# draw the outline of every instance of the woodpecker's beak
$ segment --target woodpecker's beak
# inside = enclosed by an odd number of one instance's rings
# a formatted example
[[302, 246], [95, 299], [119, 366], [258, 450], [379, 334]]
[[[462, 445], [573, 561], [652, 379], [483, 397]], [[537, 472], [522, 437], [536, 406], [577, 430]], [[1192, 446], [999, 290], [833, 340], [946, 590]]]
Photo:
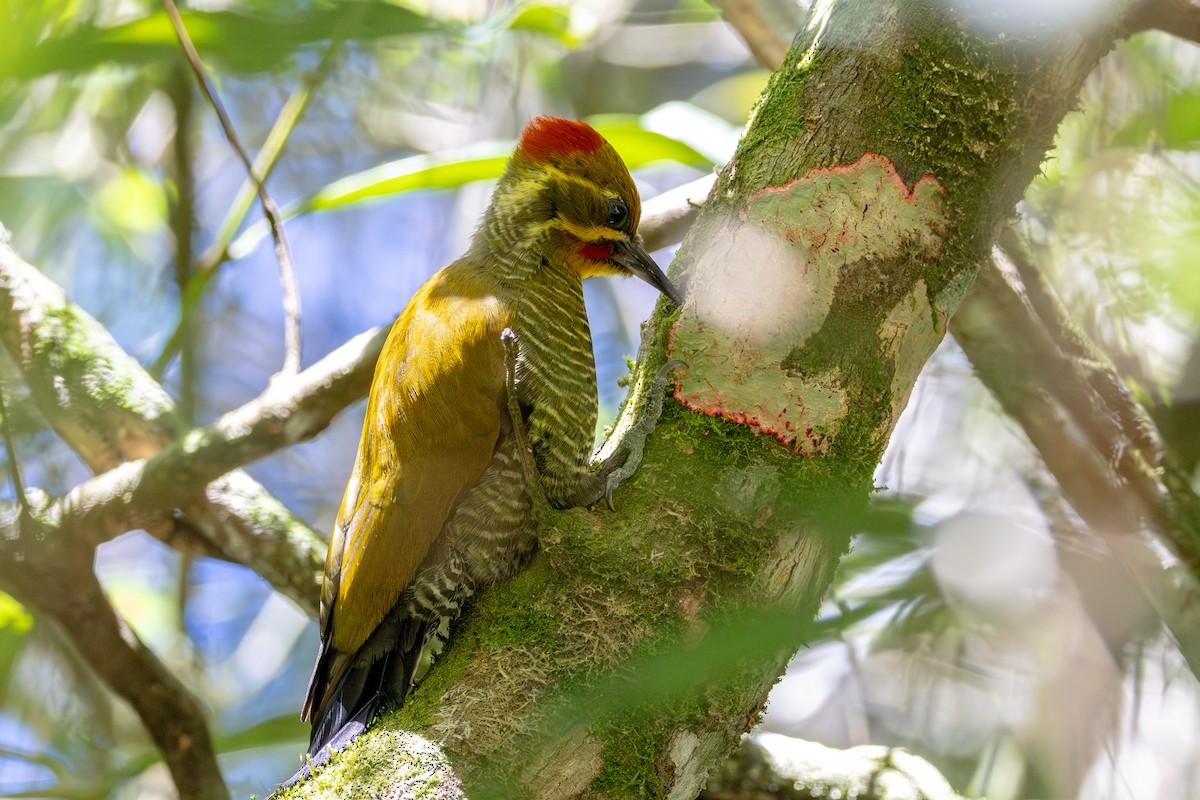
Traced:
[[642, 245], [640, 235], [631, 240], [618, 241], [612, 259], [637, 277], [658, 289], [669, 298], [677, 306], [682, 305], [682, 298], [680, 294]]

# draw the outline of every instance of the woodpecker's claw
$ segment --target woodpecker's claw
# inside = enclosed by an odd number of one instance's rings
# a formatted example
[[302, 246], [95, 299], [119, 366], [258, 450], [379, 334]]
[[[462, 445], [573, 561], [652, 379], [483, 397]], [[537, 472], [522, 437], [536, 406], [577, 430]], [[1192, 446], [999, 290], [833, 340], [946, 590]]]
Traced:
[[615, 489], [623, 482], [634, 474], [642, 459], [646, 440], [656, 427], [662, 412], [663, 398], [670, 371], [680, 367], [687, 367], [686, 363], [676, 358], [664, 364], [655, 375], [649, 386], [646, 404], [640, 417], [625, 435], [617, 452], [607, 460], [606, 465], [618, 463], [621, 465], [606, 471], [603, 497], [610, 512], [616, 510], [612, 499]]

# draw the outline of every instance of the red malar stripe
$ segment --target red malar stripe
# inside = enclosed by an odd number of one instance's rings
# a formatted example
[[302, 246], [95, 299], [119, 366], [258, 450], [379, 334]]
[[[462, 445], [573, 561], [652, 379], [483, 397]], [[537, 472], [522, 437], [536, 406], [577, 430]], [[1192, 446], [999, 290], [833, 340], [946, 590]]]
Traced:
[[605, 241], [597, 241], [584, 244], [579, 250], [580, 254], [592, 260], [603, 261], [608, 259], [612, 256], [614, 249], [614, 243]]

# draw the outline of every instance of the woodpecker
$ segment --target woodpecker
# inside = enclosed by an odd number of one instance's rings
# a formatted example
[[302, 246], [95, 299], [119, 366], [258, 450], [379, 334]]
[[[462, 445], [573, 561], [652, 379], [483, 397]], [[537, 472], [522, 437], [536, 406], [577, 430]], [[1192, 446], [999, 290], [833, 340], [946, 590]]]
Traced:
[[[590, 468], [598, 401], [593, 351], [581, 281], [599, 275], [637, 275], [679, 304], [679, 293], [647, 253], [638, 234], [641, 202], [628, 170], [612, 146], [590, 126], [579, 121], [540, 116], [527, 124], [466, 254], [432, 276], [412, 298], [394, 324], [377, 364], [356, 459], [332, 533], [322, 585], [319, 648], [301, 718], [313, 724], [309, 752], [315, 766], [363, 731], [380, 711], [402, 706], [425, 649], [437, 650], [464, 601], [477, 589], [513, 575], [536, 546], [531, 491], [517, 441], [529, 443], [539, 490], [555, 508], [587, 505], [605, 495], [606, 466]], [[516, 341], [515, 356], [506, 347], [505, 337]], [[307, 763], [289, 783], [308, 773]]]

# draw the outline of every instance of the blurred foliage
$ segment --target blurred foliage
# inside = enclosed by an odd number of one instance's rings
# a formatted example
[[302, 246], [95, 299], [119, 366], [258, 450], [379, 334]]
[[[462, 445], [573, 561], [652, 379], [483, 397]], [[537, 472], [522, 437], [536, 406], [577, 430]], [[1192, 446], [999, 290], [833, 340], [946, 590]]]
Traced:
[[[464, 151], [449, 151], [411, 157], [383, 164], [337, 180], [319, 189], [311, 195], [288, 204], [283, 210], [286, 219], [312, 212], [348, 209], [367, 201], [379, 201], [410, 191], [455, 189], [472, 182], [498, 179], [515, 144], [515, 139], [492, 145], [475, 146]], [[643, 128], [637, 118], [615, 115], [591, 121], [621, 155], [632, 171], [657, 161], [670, 161], [699, 168], [712, 168], [714, 163], [685, 143]], [[261, 220], [229, 244], [230, 258], [237, 258], [253, 249], [270, 232], [267, 224]]]
[[4, 705], [9, 685], [9, 681], [16, 656], [20, 652], [26, 636], [32, 627], [33, 620], [30, 614], [18, 601], [6, 594], [0, 592], [0, 708]]
[[[1200, 137], [1200, 91], [1196, 89], [1197, 68], [1184, 46], [1165, 35], [1153, 33], [1131, 39], [1103, 63], [1085, 89], [1083, 106], [1060, 127], [1058, 146], [1026, 196], [1022, 209], [1025, 227], [1047, 271], [1056, 276], [1059, 287], [1087, 332], [1105, 345], [1131, 379], [1154, 389], [1167, 389], [1179, 362], [1179, 348], [1191, 334], [1200, 313], [1200, 282], [1195, 281], [1195, 253], [1200, 251], [1195, 164]], [[1183, 335], [1169, 345], [1146, 349], [1137, 345], [1144, 325], [1164, 323]]]
[[[568, 702], [619, 710], [648, 698], [671, 698], [803, 628], [811, 642], [773, 698], [766, 726], [846, 745], [870, 741], [905, 745], [938, 764], [960, 789], [995, 798], [1051, 796], [1155, 797], [1151, 784], [1127, 780], [1147, 758], [1186, 786], [1200, 743], [1196, 693], [1155, 624], [1146, 622], [1095, 543], [1076, 535], [1033, 457], [948, 343], [927, 370], [878, 476], [883, 489], [867, 512], [839, 521], [859, 532], [821, 619], [809, 625], [770, 613], [715, 626], [700, 650], [648, 654], [633, 668], [640, 694], [622, 676]], [[256, 152], [297, 86], [312, 81], [312, 100], [292, 126], [268, 185], [288, 214], [303, 293], [306, 363], [371, 325], [386, 324], [428, 274], [461, 252], [521, 123], [536, 113], [582, 116], [595, 122], [637, 172], [645, 198], [723, 163], [767, 77], [705, 0], [534, 2], [335, 0], [225, 0], [185, 9], [185, 21], [249, 151]], [[196, 393], [201, 423], [256, 395], [282, 360], [282, 327], [275, 268], [255, 210], [227, 218], [244, 176], [204, 106], [181, 138], [179, 90], [189, 79], [161, 7], [151, 0], [0, 0], [0, 217], [22, 254], [57, 280], [146, 363], [164, 350], [181, 317], [198, 350], [197, 375], [184, 387], [177, 363], [164, 361], [169, 389]], [[1200, 399], [1200, 366], [1193, 387], [1180, 365], [1195, 360], [1200, 275], [1200, 69], [1193, 48], [1153, 33], [1126, 42], [1100, 66], [1021, 207], [1023, 231], [1082, 328], [1099, 341], [1145, 397], [1174, 410]], [[100, 549], [96, 566], [111, 597], [160, 656], [209, 705], [225, 772], [235, 794], [263, 793], [293, 769], [307, 733], [296, 716], [314, 649], [316, 627], [244, 569], [201, 559], [191, 568], [149, 537], [133, 533]], [[51, 627], [0, 595], [0, 792], [80, 797], [167, 797], [156, 755], [130, 711], [110, 697]], [[255, 476], [317, 528], [329, 526], [350, 467], [363, 412], [357, 408], [316, 440], [253, 466]], [[588, 286], [604, 406], [616, 408], [616, 380], [653, 295]], [[63, 491], [87, 475], [79, 460], [44, 427], [3, 363], [26, 483]], [[189, 218], [195, 251], [233, 240], [187, 303], [181, 303], [167, 218], [180, 199], [179, 142], [198, 179]], [[947, 559], [947, 526], [956, 521], [994, 530], [1000, 542], [1023, 541], [1042, 567], [1019, 566], [1007, 605], [963, 590], [1002, 569], [993, 540], [980, 539], [976, 562]], [[1070, 657], [1107, 655], [1111, 704], [1084, 711], [1054, 703], [1072, 693], [1056, 681], [1093, 665]], [[1099, 765], [1072, 784], [1058, 766], [1076, 745]], [[1197, 438], [1200, 420], [1184, 415], [1171, 430]], [[797, 7], [771, 0], [773, 18], [797, 21]], [[1059, 732], [1048, 714], [1072, 721], [1078, 730]], [[1121, 628], [1112, 605], [1133, 617]]]
[[[182, 17], [197, 50], [221, 69], [237, 72], [278, 72], [305, 46], [332, 39], [365, 40], [428, 32], [433, 26], [430, 19], [394, 4], [372, 0], [351, 0], [310, 5], [298, 3], [280, 4], [268, 14], [261, 10], [189, 12]], [[16, 12], [13, 25], [0, 42], [0, 73], [25, 80], [53, 73], [85, 73], [110, 65], [127, 67], [178, 61], [181, 52], [167, 13], [157, 9], [130, 21], [116, 24], [99, 24], [77, 13], [56, 18], [64, 24], [50, 36], [44, 35], [46, 20]], [[10, 5], [24, 5], [15, 0]]]

